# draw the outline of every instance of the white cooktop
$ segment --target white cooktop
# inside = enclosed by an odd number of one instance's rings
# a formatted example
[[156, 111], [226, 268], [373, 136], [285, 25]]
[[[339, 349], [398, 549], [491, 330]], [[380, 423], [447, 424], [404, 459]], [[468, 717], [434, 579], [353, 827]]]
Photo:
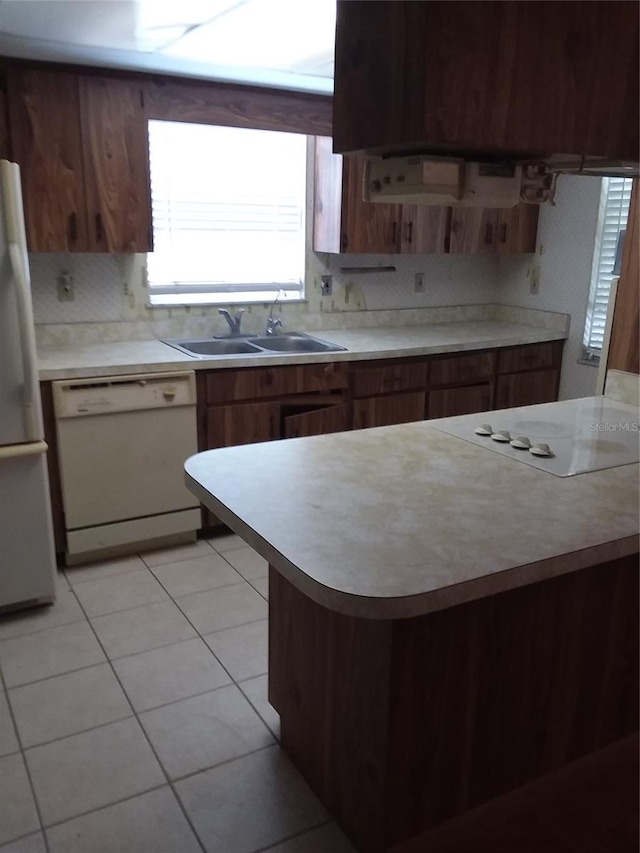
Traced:
[[[602, 397], [595, 397], [520, 408], [495, 411], [438, 420], [432, 424], [434, 428], [508, 458], [561, 477], [565, 477], [640, 462], [640, 412], [638, 408]], [[548, 451], [549, 455], [534, 455], [529, 447], [542, 454]]]

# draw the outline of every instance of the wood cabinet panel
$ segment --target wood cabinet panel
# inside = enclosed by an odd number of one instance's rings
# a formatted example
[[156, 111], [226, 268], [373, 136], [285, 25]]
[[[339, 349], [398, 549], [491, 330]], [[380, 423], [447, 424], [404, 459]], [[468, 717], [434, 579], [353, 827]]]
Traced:
[[256, 399], [268, 397], [278, 397], [309, 392], [338, 390], [346, 387], [348, 383], [346, 362], [338, 362], [268, 368], [247, 368], [235, 370], [213, 371], [207, 374], [206, 381], [207, 404], [246, 399]]
[[472, 254], [496, 253], [497, 249], [498, 209], [470, 208], [454, 208], [452, 212], [450, 242], [450, 253], [455, 254], [463, 253]]
[[78, 78], [72, 73], [13, 68], [7, 71], [9, 107], [13, 159], [20, 165], [25, 213], [28, 250], [40, 252], [86, 251], [88, 245], [79, 103]]
[[206, 432], [208, 449], [266, 441], [279, 438], [279, 418], [280, 408], [279, 403], [257, 403], [212, 407], [207, 410], [207, 423]]
[[452, 212], [451, 208], [426, 205], [402, 205], [401, 227], [400, 234], [400, 253], [406, 253], [427, 254], [432, 253], [446, 253], [449, 249], [450, 232]]
[[426, 386], [428, 371], [427, 362], [407, 362], [399, 359], [390, 363], [368, 367], [357, 366], [352, 368], [352, 393], [354, 397], [370, 396], [411, 389], [422, 389]]
[[331, 137], [316, 137], [314, 141], [315, 145], [314, 174], [314, 200], [313, 251], [336, 254], [341, 252], [342, 201], [343, 171], [343, 156], [333, 154]]
[[451, 417], [491, 410], [493, 401], [493, 383], [485, 383], [480, 385], [433, 390], [429, 392], [428, 403], [428, 418], [434, 418]]
[[363, 188], [364, 158], [345, 157], [343, 161], [342, 200], [341, 252], [358, 253], [398, 253], [401, 212], [400, 206], [393, 204], [380, 204], [363, 201]]
[[425, 400], [426, 396], [424, 392], [414, 392], [402, 394], [391, 394], [384, 396], [360, 399], [353, 401], [353, 428], [358, 429], [417, 421], [425, 419]]
[[498, 368], [498, 373], [510, 373], [559, 366], [559, 357], [561, 353], [563, 342], [548, 342], [511, 348], [499, 349]]
[[147, 252], [153, 249], [148, 135], [141, 86], [127, 80], [82, 76], [80, 80], [80, 107], [85, 156], [85, 185], [90, 246], [94, 251], [125, 252]]
[[290, 438], [326, 434], [348, 430], [348, 407], [344, 403], [333, 406], [324, 406], [313, 411], [293, 414], [288, 414], [283, 406], [282, 428], [283, 438]]
[[497, 378], [496, 405], [497, 409], [538, 404], [557, 400], [559, 380], [559, 372], [555, 370], [542, 370], [516, 374], [502, 375]]
[[447, 386], [461, 384], [469, 384], [485, 379], [490, 379], [494, 376], [496, 361], [496, 354], [494, 350], [485, 352], [478, 352], [468, 355], [454, 356], [446, 358], [435, 358], [430, 363], [430, 386]]
[[559, 153], [573, 156], [588, 155], [638, 162], [638, 13], [633, 3], [604, 0], [564, 3], [532, 2], [395, 2], [357, 3], [339, 0], [337, 17], [333, 133], [336, 152], [429, 150], [478, 156], [490, 152], [518, 158]]
[[640, 198], [639, 183], [637, 179], [634, 183], [628, 219], [620, 280], [618, 284], [610, 341], [607, 368], [640, 374], [640, 261], [639, 216]]
[[512, 253], [536, 253], [537, 233], [540, 206], [522, 203], [512, 208], [498, 210], [498, 227], [496, 243], [497, 252], [501, 254]]

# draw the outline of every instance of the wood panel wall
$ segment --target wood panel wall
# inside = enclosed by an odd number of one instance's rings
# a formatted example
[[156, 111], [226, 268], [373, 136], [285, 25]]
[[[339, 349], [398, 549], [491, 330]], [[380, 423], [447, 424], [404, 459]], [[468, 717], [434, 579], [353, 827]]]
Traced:
[[637, 178], [634, 183], [627, 226], [621, 273], [617, 291], [611, 335], [607, 368], [640, 374], [640, 236], [638, 232], [640, 225], [640, 182]]

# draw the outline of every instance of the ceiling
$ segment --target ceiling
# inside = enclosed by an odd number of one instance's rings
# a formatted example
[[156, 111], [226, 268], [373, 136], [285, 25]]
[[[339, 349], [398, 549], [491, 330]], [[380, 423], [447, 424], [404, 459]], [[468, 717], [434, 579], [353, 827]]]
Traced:
[[151, 71], [325, 93], [332, 93], [336, 0], [0, 0], [0, 55], [5, 56]]

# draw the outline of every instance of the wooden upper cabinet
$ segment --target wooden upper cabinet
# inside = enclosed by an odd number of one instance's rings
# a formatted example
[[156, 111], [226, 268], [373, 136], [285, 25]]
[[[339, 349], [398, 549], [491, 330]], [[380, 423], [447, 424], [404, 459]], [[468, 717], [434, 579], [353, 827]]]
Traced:
[[402, 205], [402, 210], [400, 232], [400, 252], [405, 253], [427, 254], [432, 253], [444, 253], [449, 251], [451, 216], [452, 212], [451, 208], [425, 205]]
[[28, 247], [32, 252], [87, 251], [88, 243], [86, 211], [83, 182], [83, 161], [77, 76], [71, 73], [11, 68], [7, 75], [11, 144], [11, 157], [20, 165]]
[[139, 85], [132, 81], [88, 76], [71, 73], [10, 66], [6, 72], [9, 107], [11, 155], [21, 168], [28, 247], [32, 252], [142, 252], [151, 250], [151, 214], [147, 127]]
[[142, 87], [134, 82], [112, 78], [80, 77], [80, 108], [85, 158], [85, 180], [88, 226], [90, 243], [93, 251], [128, 252], [152, 251], [152, 229], [147, 122], [145, 117]]
[[561, 3], [513, 0], [493, 2], [434, 0], [391, 0], [363, 3], [339, 0], [337, 16], [333, 134], [335, 152], [374, 151], [380, 153], [423, 151], [480, 158], [488, 154], [524, 158], [562, 154], [574, 157], [584, 155], [638, 162], [638, 4], [616, 0], [578, 0]]
[[449, 251], [453, 253], [535, 253], [536, 247], [539, 206], [522, 203], [512, 208], [504, 209], [454, 208], [452, 212]]
[[627, 224], [621, 271], [615, 302], [608, 357], [607, 368], [634, 373], [640, 373], [640, 201], [639, 182], [635, 179], [633, 188]]
[[512, 208], [498, 210], [498, 217], [496, 237], [496, 249], [498, 253], [532, 253], [536, 252], [538, 222], [540, 209], [538, 205], [522, 203]]

